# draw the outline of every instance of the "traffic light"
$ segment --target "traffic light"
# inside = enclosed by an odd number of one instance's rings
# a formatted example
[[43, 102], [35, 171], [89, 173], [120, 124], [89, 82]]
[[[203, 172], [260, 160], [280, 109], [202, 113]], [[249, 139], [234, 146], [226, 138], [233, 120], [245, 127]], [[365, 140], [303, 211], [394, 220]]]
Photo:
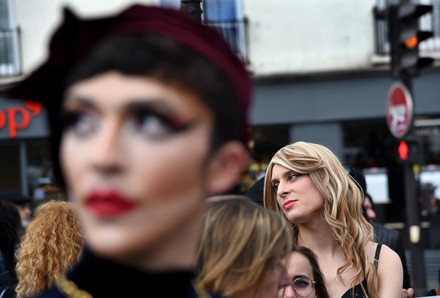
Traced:
[[406, 163], [419, 163], [420, 161], [420, 146], [418, 141], [416, 140], [402, 140], [397, 143], [396, 150], [397, 158], [399, 162]]
[[427, 57], [419, 57], [419, 43], [433, 36], [432, 31], [419, 31], [419, 18], [432, 10], [432, 5], [420, 5], [407, 3], [398, 5], [390, 5], [388, 11], [388, 20], [389, 40], [391, 48], [391, 76], [395, 78], [410, 77], [418, 76], [419, 70], [432, 64], [434, 59]]

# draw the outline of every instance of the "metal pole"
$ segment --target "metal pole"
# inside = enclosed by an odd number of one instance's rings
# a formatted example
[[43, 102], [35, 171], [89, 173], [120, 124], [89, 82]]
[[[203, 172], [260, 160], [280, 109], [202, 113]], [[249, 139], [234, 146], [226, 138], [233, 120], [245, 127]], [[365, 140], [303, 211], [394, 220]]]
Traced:
[[[411, 276], [412, 284], [416, 296], [425, 294], [427, 285], [426, 280], [426, 274], [424, 254], [424, 248], [421, 240], [423, 234], [421, 230], [420, 219], [420, 210], [417, 198], [417, 185], [413, 168], [413, 163], [404, 163], [404, 184], [405, 192], [406, 214], [406, 229], [409, 236], [409, 249], [411, 258]], [[412, 88], [412, 80], [408, 77], [403, 77], [402, 82], [407, 88], [411, 94], [412, 98], [414, 99]], [[409, 138], [415, 136], [413, 124], [412, 123], [408, 134]]]
[[19, 157], [20, 169], [21, 191], [24, 195], [28, 195], [28, 180], [27, 165], [28, 167], [27, 160], [27, 148], [26, 144], [24, 140], [19, 141]]
[[191, 16], [196, 20], [199, 22], [201, 22], [202, 11], [201, 6], [202, 0], [181, 0], [181, 9]]

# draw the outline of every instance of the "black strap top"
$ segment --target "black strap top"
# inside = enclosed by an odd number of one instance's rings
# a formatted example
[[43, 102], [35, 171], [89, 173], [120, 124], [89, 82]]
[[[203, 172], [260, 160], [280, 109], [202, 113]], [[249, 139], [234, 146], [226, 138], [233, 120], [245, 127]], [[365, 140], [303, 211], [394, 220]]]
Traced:
[[374, 265], [377, 271], [378, 265], [378, 263], [380, 255], [381, 248], [382, 244], [380, 243], [379, 242], [376, 248], [374, 259]]
[[[368, 291], [367, 282], [365, 278], [363, 281], [352, 288], [348, 289], [343, 295], [341, 298], [366, 298], [366, 297], [363, 290], [362, 291], [362, 287], [368, 295]], [[378, 243], [378, 244], [376, 248], [374, 259], [374, 265], [377, 271], [378, 265], [382, 243]]]

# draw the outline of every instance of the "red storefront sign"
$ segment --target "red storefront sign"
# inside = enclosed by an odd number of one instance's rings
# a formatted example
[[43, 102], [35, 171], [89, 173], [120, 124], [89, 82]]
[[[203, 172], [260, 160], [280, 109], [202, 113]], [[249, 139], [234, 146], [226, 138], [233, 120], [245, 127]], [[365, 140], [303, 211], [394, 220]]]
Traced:
[[39, 115], [40, 115], [43, 106], [39, 103], [28, 101], [24, 101], [24, 107], [20, 106], [5, 108], [0, 110], [0, 130], [4, 129], [8, 129], [8, 134], [10, 138], [16, 138], [18, 130], [23, 130], [29, 127], [33, 119]]

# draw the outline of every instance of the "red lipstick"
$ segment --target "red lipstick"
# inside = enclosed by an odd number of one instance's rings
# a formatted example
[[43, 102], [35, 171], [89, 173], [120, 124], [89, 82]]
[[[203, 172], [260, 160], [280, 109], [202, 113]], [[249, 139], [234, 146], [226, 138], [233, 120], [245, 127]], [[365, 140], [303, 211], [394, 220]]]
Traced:
[[289, 200], [285, 202], [284, 201], [283, 208], [285, 210], [287, 210], [291, 208], [291, 207], [297, 202], [293, 200]]
[[103, 216], [114, 217], [128, 213], [136, 207], [136, 204], [116, 190], [112, 189], [110, 190], [94, 190], [90, 192], [85, 201], [87, 208], [97, 215]]

